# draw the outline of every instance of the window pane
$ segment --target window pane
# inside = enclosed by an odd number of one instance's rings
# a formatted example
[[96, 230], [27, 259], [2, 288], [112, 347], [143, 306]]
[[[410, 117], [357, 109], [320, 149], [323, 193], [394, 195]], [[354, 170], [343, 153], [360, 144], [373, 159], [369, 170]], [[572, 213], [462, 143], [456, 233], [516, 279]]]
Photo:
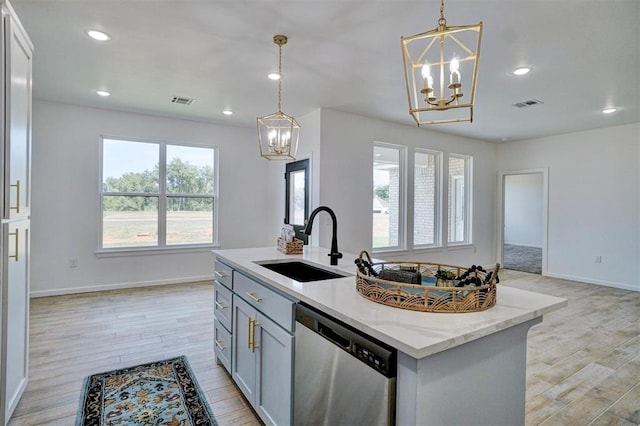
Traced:
[[379, 146], [374, 146], [373, 171], [373, 219], [372, 248], [397, 247], [399, 243], [400, 219], [400, 184], [401, 180], [400, 163], [400, 150], [396, 148]]
[[289, 208], [289, 223], [292, 225], [305, 225], [304, 221], [305, 219], [305, 170], [290, 172], [290, 200], [288, 208]]
[[213, 198], [195, 197], [169, 197], [167, 200], [167, 245], [184, 244], [200, 244], [204, 243], [211, 244], [213, 241]]
[[431, 245], [436, 244], [436, 214], [437, 208], [436, 201], [438, 157], [434, 153], [415, 152], [414, 193], [414, 246], [423, 245]]
[[104, 139], [103, 144], [103, 192], [156, 193], [159, 189], [159, 172], [158, 168], [159, 156], [159, 148], [157, 144]]
[[128, 196], [103, 196], [103, 232], [102, 239], [104, 248], [122, 247], [153, 246], [158, 245], [158, 197]]
[[468, 158], [455, 156], [449, 156], [449, 177], [448, 188], [449, 192], [448, 213], [448, 221], [449, 225], [448, 234], [448, 241], [452, 243], [457, 243], [468, 242], [467, 230], [468, 226], [467, 222], [467, 216], [468, 203], [466, 187], [468, 178]]
[[167, 145], [167, 193], [190, 194], [206, 194], [213, 195], [214, 191], [214, 150], [209, 148], [200, 148], [172, 145]]

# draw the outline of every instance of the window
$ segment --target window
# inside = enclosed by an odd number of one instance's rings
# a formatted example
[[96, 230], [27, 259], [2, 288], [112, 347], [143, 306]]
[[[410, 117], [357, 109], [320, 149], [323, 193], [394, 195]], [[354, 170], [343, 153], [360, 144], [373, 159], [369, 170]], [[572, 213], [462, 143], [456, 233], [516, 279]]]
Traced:
[[404, 166], [405, 148], [400, 146], [377, 143], [374, 146], [373, 171], [373, 216], [372, 245], [373, 249], [388, 249], [401, 248], [404, 244], [404, 194], [405, 188], [404, 181], [405, 177]]
[[102, 227], [101, 248], [108, 249], [135, 248], [156, 248], [210, 244], [215, 243], [214, 204], [217, 186], [217, 173], [215, 169], [215, 149], [178, 145], [161, 142], [144, 142], [104, 138], [102, 142], [102, 186], [101, 190], [102, 212]]
[[470, 219], [471, 215], [471, 157], [457, 154], [449, 154], [448, 173], [448, 242], [454, 244], [465, 244], [471, 242], [471, 223]]
[[417, 248], [438, 245], [440, 241], [439, 236], [439, 201], [440, 171], [441, 153], [416, 149], [414, 160], [414, 188], [413, 203], [414, 207], [413, 224], [413, 246]]
[[285, 175], [285, 218], [284, 222], [293, 226], [296, 233], [296, 238], [300, 239], [306, 244], [308, 241], [308, 236], [303, 231], [309, 216], [309, 196], [310, 190], [309, 186], [310, 176], [310, 166], [309, 159], [305, 159], [285, 164]]

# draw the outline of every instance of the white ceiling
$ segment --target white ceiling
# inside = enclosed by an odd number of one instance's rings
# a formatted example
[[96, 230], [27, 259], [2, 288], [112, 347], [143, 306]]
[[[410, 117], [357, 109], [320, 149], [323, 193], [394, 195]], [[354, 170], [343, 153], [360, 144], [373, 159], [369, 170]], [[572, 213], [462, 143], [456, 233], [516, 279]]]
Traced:
[[[15, 0], [11, 1], [34, 44], [34, 92], [35, 98], [112, 109], [149, 113], [240, 126], [255, 126], [256, 117], [277, 111], [277, 83], [267, 79], [267, 73], [277, 69], [278, 50], [272, 39], [275, 34], [287, 34], [290, 42], [283, 47], [283, 112], [298, 117], [323, 107], [415, 126], [409, 115], [399, 38], [435, 28], [439, 17], [439, 0], [101, 0]], [[431, 125], [428, 129], [496, 142], [521, 139], [640, 122], [640, 0], [445, 0], [445, 16], [449, 25], [484, 24], [474, 122]], [[92, 27], [109, 33], [113, 39], [105, 44], [93, 41], [84, 32]], [[197, 99], [190, 107], [169, 102], [174, 95]], [[521, 78], [510, 73], [521, 64], [533, 67], [533, 72]], [[512, 104], [533, 98], [544, 104], [518, 109]], [[609, 105], [617, 106], [618, 112], [605, 116], [600, 110]], [[108, 89], [113, 95], [104, 99], [95, 94], [95, 89]], [[232, 108], [235, 114], [229, 117], [221, 115], [224, 108]]]

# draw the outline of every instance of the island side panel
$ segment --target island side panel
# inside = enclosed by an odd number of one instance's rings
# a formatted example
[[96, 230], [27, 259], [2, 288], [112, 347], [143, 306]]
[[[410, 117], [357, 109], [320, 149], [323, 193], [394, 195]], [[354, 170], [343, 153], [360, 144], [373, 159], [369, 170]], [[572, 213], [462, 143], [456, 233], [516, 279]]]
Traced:
[[524, 425], [525, 411], [527, 333], [530, 327], [542, 321], [539, 317], [445, 351], [417, 360], [402, 352], [398, 354], [397, 405], [396, 425], [458, 425], [465, 424], [497, 426], [502, 425]]

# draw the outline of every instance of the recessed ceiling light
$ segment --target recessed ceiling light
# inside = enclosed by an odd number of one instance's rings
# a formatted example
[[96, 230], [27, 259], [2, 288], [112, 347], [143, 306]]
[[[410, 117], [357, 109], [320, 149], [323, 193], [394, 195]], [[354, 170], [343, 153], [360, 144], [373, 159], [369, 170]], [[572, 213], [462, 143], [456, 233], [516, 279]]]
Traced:
[[602, 113], [606, 114], [610, 114], [615, 112], [617, 109], [614, 107], [609, 107], [602, 110]]
[[108, 34], [98, 30], [88, 30], [87, 33], [89, 36], [95, 40], [100, 41], [107, 41], [111, 39], [112, 38]]
[[518, 67], [520, 68], [516, 68], [513, 72], [514, 75], [518, 75], [519, 76], [524, 75], [530, 72], [532, 68], [528, 67]]
[[110, 92], [103, 90], [97, 90], [96, 92], [99, 96], [106, 97], [110, 96], [111, 94]]
[[229, 109], [224, 109], [222, 113], [225, 115], [229, 116], [233, 114], [233, 111]]
[[272, 80], [279, 80], [281, 78], [281, 74], [277, 73], [278, 72], [268, 73], [268, 78]]

